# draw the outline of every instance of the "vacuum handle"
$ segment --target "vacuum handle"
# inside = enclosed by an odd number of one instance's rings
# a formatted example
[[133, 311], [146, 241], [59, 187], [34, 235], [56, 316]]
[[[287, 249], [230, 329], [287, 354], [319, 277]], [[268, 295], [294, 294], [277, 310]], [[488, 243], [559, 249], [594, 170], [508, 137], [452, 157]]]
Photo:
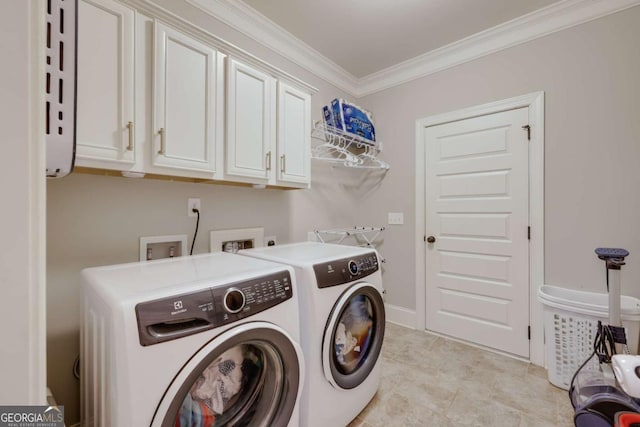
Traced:
[[606, 260], [616, 259], [617, 260], [623, 261], [625, 257], [629, 255], [629, 253], [626, 249], [618, 248], [595, 248], [595, 252], [599, 259]]

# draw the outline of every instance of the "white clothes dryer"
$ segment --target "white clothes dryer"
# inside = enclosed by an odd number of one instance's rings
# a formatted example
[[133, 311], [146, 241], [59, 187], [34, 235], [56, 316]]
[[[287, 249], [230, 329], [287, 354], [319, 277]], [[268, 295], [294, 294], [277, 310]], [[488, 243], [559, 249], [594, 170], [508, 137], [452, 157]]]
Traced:
[[133, 426], [172, 427], [176, 426], [205, 427], [226, 425], [243, 426], [299, 426], [299, 403], [304, 375], [304, 361], [299, 341], [299, 310], [293, 269], [284, 265], [226, 253], [214, 253], [202, 255], [87, 269], [83, 271], [83, 319], [81, 335], [81, 422], [83, 426], [112, 427]]
[[301, 341], [307, 370], [301, 405], [301, 425], [311, 427], [344, 426], [351, 422], [366, 406], [376, 393], [380, 380], [380, 366], [378, 362], [385, 330], [385, 314], [382, 281], [378, 256], [374, 249], [312, 242], [300, 243], [252, 249], [238, 252], [243, 255], [279, 262], [294, 267], [299, 291], [301, 331]]

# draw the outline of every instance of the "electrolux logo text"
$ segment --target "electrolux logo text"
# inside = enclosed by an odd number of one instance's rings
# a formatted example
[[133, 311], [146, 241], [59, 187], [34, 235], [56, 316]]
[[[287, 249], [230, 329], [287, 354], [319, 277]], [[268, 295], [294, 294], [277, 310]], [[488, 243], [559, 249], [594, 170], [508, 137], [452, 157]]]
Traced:
[[64, 427], [64, 406], [10, 406], [0, 406], [0, 427]]
[[184, 309], [183, 302], [180, 300], [173, 302], [174, 311], [171, 312], [171, 315], [175, 315], [183, 313], [187, 311], [187, 310], [185, 307]]

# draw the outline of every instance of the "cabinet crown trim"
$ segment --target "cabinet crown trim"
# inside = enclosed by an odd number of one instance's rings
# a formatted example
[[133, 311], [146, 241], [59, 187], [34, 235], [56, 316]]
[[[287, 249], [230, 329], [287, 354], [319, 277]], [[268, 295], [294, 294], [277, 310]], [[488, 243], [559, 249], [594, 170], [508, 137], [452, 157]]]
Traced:
[[125, 4], [129, 5], [150, 18], [160, 20], [178, 30], [206, 44], [210, 45], [224, 54], [240, 59], [267, 72], [278, 79], [284, 80], [304, 91], [308, 92], [312, 95], [318, 92], [317, 88], [285, 71], [265, 61], [245, 50], [217, 36], [205, 29], [192, 23], [185, 19], [157, 4], [152, 0], [123, 0]]

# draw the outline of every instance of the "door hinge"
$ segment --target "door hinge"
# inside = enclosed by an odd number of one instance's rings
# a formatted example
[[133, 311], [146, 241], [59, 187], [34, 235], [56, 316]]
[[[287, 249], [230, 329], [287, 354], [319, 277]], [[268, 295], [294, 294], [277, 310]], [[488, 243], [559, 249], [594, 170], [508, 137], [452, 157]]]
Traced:
[[531, 228], [532, 227], [528, 226], [527, 235], [529, 241], [531, 238]]
[[531, 340], [531, 326], [528, 326], [528, 340]]
[[527, 131], [527, 138], [530, 142], [531, 138], [531, 128], [528, 124], [521, 127]]

